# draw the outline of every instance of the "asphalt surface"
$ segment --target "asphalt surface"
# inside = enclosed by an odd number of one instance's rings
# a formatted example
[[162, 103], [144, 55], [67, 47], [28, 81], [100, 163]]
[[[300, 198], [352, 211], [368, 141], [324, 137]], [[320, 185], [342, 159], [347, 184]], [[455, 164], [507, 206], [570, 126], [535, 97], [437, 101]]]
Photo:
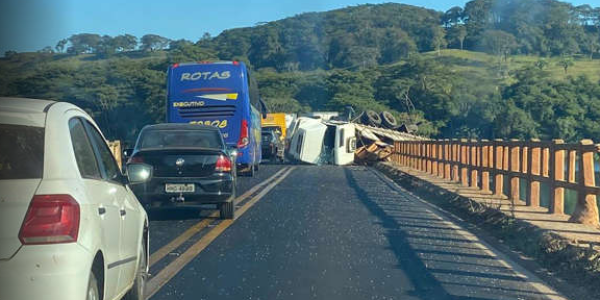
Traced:
[[[291, 173], [235, 221], [167, 282], [151, 299], [442, 299], [562, 299], [559, 295], [534, 276], [470, 233], [442, 212], [396, 186], [380, 174], [367, 167], [297, 166]], [[212, 210], [182, 209], [151, 216], [151, 252], [161, 247], [206, 216]], [[238, 195], [276, 173], [283, 166], [263, 166], [256, 178], [239, 178]], [[191, 244], [207, 236], [201, 233], [172, 254], [176, 258]], [[151, 273], [159, 272], [163, 266], [172, 262], [173, 258], [168, 257], [151, 268]]]
[[[165, 208], [149, 211], [150, 227], [150, 254], [166, 244], [176, 236], [206, 217], [215, 210], [214, 206], [207, 205], [207, 206], [194, 207], [180, 206], [182, 207]], [[254, 177], [249, 177], [239, 176], [236, 188], [237, 195], [240, 195], [259, 183], [271, 176], [280, 169], [283, 165], [261, 165], [260, 170]]]

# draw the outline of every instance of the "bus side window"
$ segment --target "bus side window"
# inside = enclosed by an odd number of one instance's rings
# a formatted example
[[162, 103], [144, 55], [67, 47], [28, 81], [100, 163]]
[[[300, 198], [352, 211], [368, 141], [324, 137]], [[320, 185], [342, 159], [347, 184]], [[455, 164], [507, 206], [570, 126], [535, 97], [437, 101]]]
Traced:
[[253, 76], [251, 76], [250, 71], [247, 71], [248, 84], [250, 101], [251, 105], [258, 109], [262, 112], [262, 108], [260, 102], [259, 95], [258, 86]]

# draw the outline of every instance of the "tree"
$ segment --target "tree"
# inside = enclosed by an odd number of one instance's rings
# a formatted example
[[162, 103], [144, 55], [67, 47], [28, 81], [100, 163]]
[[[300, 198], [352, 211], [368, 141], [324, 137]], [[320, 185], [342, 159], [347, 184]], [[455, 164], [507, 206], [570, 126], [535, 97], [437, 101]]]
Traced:
[[43, 53], [50, 54], [54, 53], [54, 51], [51, 46], [47, 46], [43, 48], [39, 50], [38, 49], [38, 53]]
[[209, 49], [195, 45], [188, 41], [183, 40], [182, 42], [181, 40], [175, 44], [171, 50], [168, 55], [168, 61], [170, 64], [187, 62], [196, 61], [201, 61], [214, 60], [218, 59], [218, 55], [213, 51]]
[[564, 56], [558, 63], [564, 70], [565, 74], [569, 73], [568, 72], [568, 68], [574, 65], [574, 61], [572, 57], [568, 56]]
[[486, 52], [500, 56], [506, 61], [508, 56], [517, 46], [516, 39], [512, 34], [499, 30], [489, 30], [484, 32], [481, 42], [483, 48]]
[[387, 29], [382, 39], [380, 58], [380, 63], [391, 63], [407, 57], [411, 53], [416, 52], [417, 48], [416, 44], [414, 42], [406, 32], [399, 28], [391, 28]]
[[170, 40], [164, 37], [154, 34], [145, 34], [141, 39], [141, 46], [142, 50], [147, 51], [151, 51], [161, 50], [165, 48], [169, 45]]
[[125, 34], [123, 35], [119, 35], [115, 37], [114, 36], [113, 42], [115, 47], [117, 51], [121, 52], [125, 52], [134, 50], [137, 46], [138, 45], [138, 41], [137, 37], [134, 36], [129, 34]]
[[442, 22], [446, 28], [449, 28], [455, 26], [460, 22], [461, 22], [463, 15], [463, 8], [459, 7], [460, 6], [456, 6], [449, 9], [449, 10], [444, 13]]
[[549, 64], [548, 60], [541, 58], [535, 63], [535, 67], [539, 68], [538, 69], [542, 70], [546, 69]]
[[431, 41], [431, 45], [432, 49], [436, 51], [439, 56], [441, 52], [441, 49], [446, 47], [446, 41], [445, 37], [446, 33], [444, 29], [442, 27], [436, 26], [430, 29], [429, 33], [429, 37]]
[[18, 53], [17, 51], [11, 50], [7, 50], [9, 51], [5, 51], [4, 56], [9, 59], [15, 57]]
[[205, 32], [202, 36], [200, 40], [203, 41], [208, 41], [212, 39], [211, 34], [209, 32]]
[[61, 53], [65, 50], [65, 46], [67, 45], [68, 41], [68, 39], [63, 39], [59, 41], [58, 40], [56, 47], [55, 45], [56, 52]]
[[101, 36], [97, 34], [81, 33], [83, 34], [76, 34], [72, 35], [69, 39], [71, 46], [66, 51], [72, 54], [91, 53], [96, 52], [99, 45], [101, 41]]
[[463, 14], [463, 19], [466, 24], [469, 40], [475, 42], [484, 31], [490, 27], [491, 15], [493, 4], [493, 0], [474, 0], [466, 3]]
[[583, 41], [584, 45], [583, 46], [584, 50], [589, 54], [589, 59], [593, 59], [594, 54], [595, 54], [599, 51], [600, 47], [600, 41], [598, 35], [594, 33], [589, 33], [584, 35]]
[[97, 53], [106, 57], [116, 53], [117, 49], [117, 47], [115, 41], [111, 36], [105, 35], [103, 36], [102, 36], [99, 44], [96, 51]]
[[462, 51], [464, 48], [464, 41], [467, 35], [467, 31], [466, 26], [462, 25], [458, 25], [450, 28], [448, 31], [447, 40], [453, 42], [457, 42], [459, 45], [459, 47]]

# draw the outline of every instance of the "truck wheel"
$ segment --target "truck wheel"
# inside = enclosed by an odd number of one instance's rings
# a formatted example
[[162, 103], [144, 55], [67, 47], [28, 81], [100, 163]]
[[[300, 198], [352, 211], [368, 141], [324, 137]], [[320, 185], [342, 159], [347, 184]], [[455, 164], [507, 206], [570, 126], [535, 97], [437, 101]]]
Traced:
[[100, 295], [99, 291], [98, 282], [95, 275], [93, 271], [91, 271], [90, 274], [87, 292], [86, 295], [86, 300], [100, 300]]
[[220, 218], [223, 219], [234, 219], [235, 215], [235, 209], [234, 200], [231, 200], [231, 201], [220, 204], [219, 209], [220, 207]]
[[377, 127], [381, 126], [382, 121], [380, 117], [376, 112], [371, 110], [367, 110], [362, 116], [364, 124], [372, 126]]
[[385, 127], [392, 129], [397, 127], [397, 122], [395, 118], [390, 112], [386, 111], [385, 111], [381, 113], [381, 117], [382, 123]]

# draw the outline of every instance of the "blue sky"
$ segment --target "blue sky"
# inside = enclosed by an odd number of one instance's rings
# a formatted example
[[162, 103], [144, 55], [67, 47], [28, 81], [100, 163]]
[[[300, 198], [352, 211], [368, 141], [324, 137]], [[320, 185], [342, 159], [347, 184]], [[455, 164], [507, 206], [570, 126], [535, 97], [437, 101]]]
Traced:
[[[173, 39], [185, 39], [196, 41], [205, 31], [215, 36], [225, 29], [250, 26], [260, 22], [277, 20], [304, 12], [323, 11], [354, 5], [368, 3], [382, 3], [391, 1], [317, 0], [165, 0], [159, 1], [141, 0], [3, 0], [0, 3], [0, 57], [6, 50], [27, 51], [35, 51], [47, 46], [55, 46], [57, 41], [76, 33], [90, 33], [107, 34], [112, 36], [127, 33], [140, 37], [148, 33], [158, 34]], [[468, 0], [405, 0], [400, 2], [444, 11], [453, 6], [463, 6]], [[600, 0], [573, 0], [574, 5], [589, 4], [595, 7], [600, 6]]]

